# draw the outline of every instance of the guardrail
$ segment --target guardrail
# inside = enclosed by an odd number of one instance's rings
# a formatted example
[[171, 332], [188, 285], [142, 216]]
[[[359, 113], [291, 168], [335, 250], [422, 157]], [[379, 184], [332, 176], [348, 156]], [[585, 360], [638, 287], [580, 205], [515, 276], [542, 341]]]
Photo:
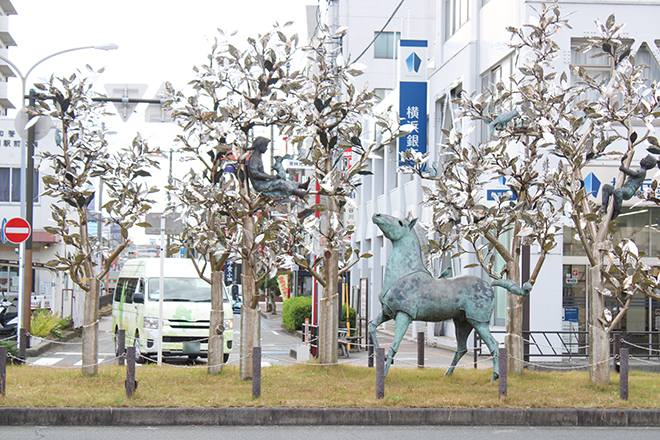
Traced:
[[[529, 361], [529, 357], [562, 357], [570, 361], [574, 358], [585, 359], [589, 357], [588, 331], [531, 331], [522, 333], [525, 346], [525, 361]], [[621, 347], [628, 349], [631, 356], [642, 357], [649, 359], [660, 359], [660, 331], [654, 332], [613, 332], [610, 342], [610, 353], [618, 354]], [[474, 362], [480, 356], [490, 356], [489, 351], [483, 349], [484, 344], [480, 337], [476, 334], [474, 346]], [[497, 335], [505, 335], [506, 331], [493, 331], [491, 332], [497, 339]]]

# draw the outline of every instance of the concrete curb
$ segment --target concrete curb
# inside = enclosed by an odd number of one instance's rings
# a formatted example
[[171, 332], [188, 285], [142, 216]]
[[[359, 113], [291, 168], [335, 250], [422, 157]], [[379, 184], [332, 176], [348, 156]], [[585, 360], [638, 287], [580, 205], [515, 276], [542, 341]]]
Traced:
[[77, 329], [67, 332], [62, 339], [54, 340], [38, 339], [34, 338], [37, 342], [34, 346], [26, 350], [26, 357], [36, 357], [40, 356], [44, 353], [54, 348], [58, 343], [67, 342], [71, 341], [81, 336], [82, 332], [82, 328], [77, 328]]
[[272, 426], [276, 425], [305, 426], [339, 425], [352, 426], [424, 425], [429, 426], [451, 425], [456, 426], [539, 426], [624, 427], [660, 427], [660, 409], [628, 409], [532, 408], [365, 408], [162, 408], [45, 408], [5, 407], [0, 409], [0, 426], [171, 426], [175, 425], [216, 426]]

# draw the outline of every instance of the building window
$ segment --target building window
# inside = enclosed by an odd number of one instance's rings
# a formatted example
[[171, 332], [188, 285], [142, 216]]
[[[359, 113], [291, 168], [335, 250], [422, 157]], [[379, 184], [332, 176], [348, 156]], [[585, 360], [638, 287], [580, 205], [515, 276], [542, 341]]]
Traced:
[[[650, 256], [660, 255], [660, 208], [653, 207], [632, 209], [624, 207], [623, 212], [617, 217], [618, 227], [612, 241], [616, 244], [626, 238], [633, 239], [640, 251]], [[586, 255], [575, 229], [568, 227], [564, 227], [563, 252], [564, 256], [582, 256]]]
[[454, 101], [459, 98], [462, 92], [462, 84], [450, 90], [436, 102], [435, 120], [435, 142], [438, 153], [442, 155], [443, 145], [448, 145], [449, 139], [447, 133], [451, 131], [454, 127], [455, 123], [459, 121], [458, 117], [459, 111], [458, 104]]
[[[514, 64], [512, 61], [511, 57], [508, 57], [488, 71], [482, 77], [482, 92], [490, 90], [494, 93], [496, 93], [498, 83], [502, 82], [507, 90], [511, 89], [512, 83], [511, 79], [514, 73]], [[482, 140], [485, 141], [492, 137], [488, 124], [482, 122]], [[503, 108], [488, 108], [492, 120], [502, 112], [511, 110], [511, 108], [501, 109]]]
[[[601, 48], [596, 47], [586, 51], [580, 51], [579, 48], [585, 42], [582, 40], [573, 40], [571, 47], [571, 64], [585, 69], [587, 74], [598, 82], [603, 83], [607, 82], [612, 76], [613, 68], [613, 64], [611, 56], [603, 53]], [[580, 99], [595, 103], [601, 96], [597, 90], [587, 90], [581, 94]], [[582, 80], [571, 72], [571, 81], [574, 86], [583, 83]], [[632, 45], [633, 40], [623, 40], [622, 44]]]
[[[578, 40], [572, 42], [571, 53], [571, 64], [582, 67], [587, 71], [588, 75], [600, 81], [611, 78], [613, 66], [611, 56], [604, 54], [600, 48], [593, 48], [585, 52], [578, 50], [582, 43], [584, 43]], [[577, 82], [574, 76], [573, 84]], [[603, 53], [602, 55], [598, 56], [599, 53]]]
[[383, 100], [392, 90], [393, 89], [383, 88], [374, 88], [373, 93], [377, 96], [378, 96], [380, 100]]
[[0, 266], [0, 294], [4, 296], [10, 296], [14, 297], [19, 291], [19, 276], [17, 267]]
[[375, 33], [374, 52], [374, 58], [383, 58], [392, 59], [396, 58], [398, 45], [400, 38], [400, 32], [383, 32], [379, 33]]
[[[0, 202], [20, 202], [21, 184], [21, 168], [0, 168]], [[33, 190], [34, 196], [34, 202], [37, 202], [39, 197], [39, 184], [38, 171], [34, 170]]]
[[469, 0], [445, 0], [445, 38], [448, 39], [464, 24], [469, 20]]
[[660, 67], [655, 57], [651, 52], [646, 44], [643, 43], [635, 55], [635, 61], [636, 65], [645, 65], [643, 73], [643, 77], [645, 81], [645, 86], [650, 87], [654, 81], [660, 81]]

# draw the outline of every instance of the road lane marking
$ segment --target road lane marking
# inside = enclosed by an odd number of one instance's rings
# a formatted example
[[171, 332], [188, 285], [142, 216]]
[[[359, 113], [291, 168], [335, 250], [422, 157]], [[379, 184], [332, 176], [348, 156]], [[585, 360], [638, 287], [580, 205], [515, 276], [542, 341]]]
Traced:
[[[76, 356], [80, 356], [80, 352], [55, 352], [52, 354], [57, 355]], [[98, 353], [98, 356], [115, 356], [115, 353]]]
[[33, 365], [40, 366], [51, 366], [63, 360], [63, 358], [52, 358], [45, 357], [38, 359], [34, 362], [33, 361]]

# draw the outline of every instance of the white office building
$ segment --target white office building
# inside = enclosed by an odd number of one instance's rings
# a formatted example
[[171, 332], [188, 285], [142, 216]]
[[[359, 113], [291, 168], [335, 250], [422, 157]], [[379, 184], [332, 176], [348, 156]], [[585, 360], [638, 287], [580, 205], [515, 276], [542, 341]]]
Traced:
[[[463, 91], [480, 93], [487, 87], [516, 73], [515, 52], [506, 45], [511, 40], [506, 26], [519, 27], [535, 18], [542, 2], [515, 0], [467, 0], [403, 1], [395, 14], [400, 1], [362, 1], [341, 0], [329, 2], [328, 23], [350, 27], [343, 41], [344, 56], [354, 60], [381, 29], [387, 43], [371, 46], [359, 61], [369, 66], [363, 79], [397, 109], [398, 93], [386, 93], [396, 87], [395, 61], [382, 58], [393, 39], [399, 38], [428, 41], [427, 72], [427, 150], [434, 157], [445, 140], [442, 130], [451, 128], [457, 115], [455, 105], [451, 101]], [[432, 213], [421, 206], [423, 194], [422, 185], [433, 185], [397, 172], [398, 158], [397, 146], [391, 144], [379, 150], [370, 165], [373, 176], [365, 176], [356, 196], [358, 201], [357, 232], [352, 238], [362, 251], [374, 255], [355, 266], [351, 273], [351, 284], [357, 289], [369, 289], [369, 319], [375, 317], [381, 309], [378, 299], [387, 257], [392, 246], [370, 219], [375, 212], [404, 217], [410, 214], [430, 223]], [[660, 33], [656, 24], [660, 11], [660, 1], [615, 0], [601, 1], [566, 0], [558, 2], [573, 29], [566, 28], [555, 37], [563, 53], [554, 63], [558, 73], [565, 72], [570, 77], [569, 64], [579, 64], [588, 69], [606, 72], [612, 66], [599, 64], [601, 60], [575, 51], [577, 46], [596, 33], [595, 19], [604, 23], [613, 12], [618, 23], [627, 23], [624, 35], [637, 61], [649, 65], [646, 73], [651, 80], [660, 80]], [[556, 247], [548, 257], [529, 300], [529, 329], [533, 332], [561, 331], [567, 324], [565, 313], [571, 314], [571, 327], [586, 331], [586, 273], [588, 263], [570, 229], [566, 228]], [[619, 228], [623, 236], [634, 236], [640, 249], [648, 254], [647, 264], [658, 267], [660, 235], [656, 230], [660, 207], [639, 205], [621, 215]], [[641, 296], [635, 300], [620, 328], [627, 332], [660, 330], [660, 303]], [[506, 316], [505, 293], [498, 291], [492, 325], [495, 330], [503, 330]], [[610, 182], [619, 165], [604, 162], [592, 171], [601, 184]], [[445, 323], [428, 329], [429, 338], [453, 337], [453, 324]], [[463, 269], [470, 262], [465, 255], [460, 262], [453, 261], [454, 274], [467, 273], [483, 276], [479, 268]], [[482, 130], [475, 130], [468, 141], [475, 144], [481, 141]], [[637, 201], [634, 197], [626, 206], [631, 207]], [[536, 257], [532, 248], [532, 264]]]

